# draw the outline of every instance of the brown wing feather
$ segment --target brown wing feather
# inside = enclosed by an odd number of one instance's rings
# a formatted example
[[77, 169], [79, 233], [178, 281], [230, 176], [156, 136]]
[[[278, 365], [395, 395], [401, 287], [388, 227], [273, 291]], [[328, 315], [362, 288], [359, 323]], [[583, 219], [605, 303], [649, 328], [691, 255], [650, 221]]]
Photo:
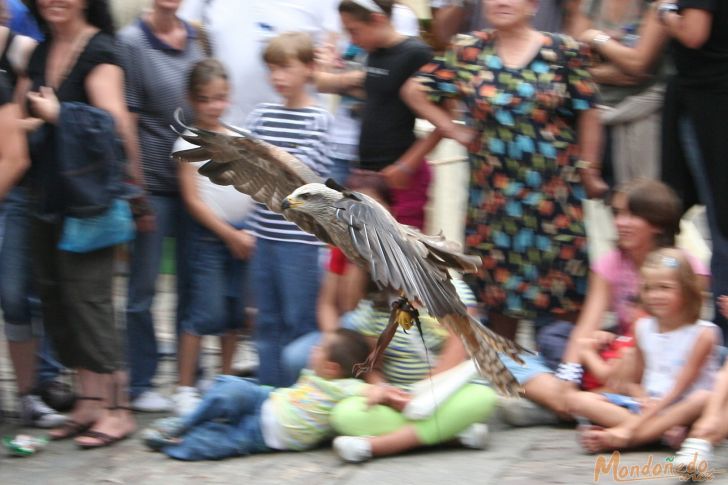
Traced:
[[473, 360], [481, 376], [485, 378], [501, 393], [508, 396], [519, 396], [523, 394], [523, 389], [500, 359], [499, 352], [505, 353], [520, 364], [524, 364], [518, 353], [525, 350], [517, 344], [494, 333], [469, 316], [455, 315], [450, 315], [439, 320], [460, 337]]
[[[284, 150], [255, 138], [248, 132], [227, 127], [239, 135], [233, 135], [208, 131], [186, 126], [180, 119], [180, 111], [175, 112], [176, 122], [187, 131], [179, 134], [183, 139], [198, 147], [173, 153], [173, 159], [180, 161], [209, 161], [199, 169], [199, 173], [205, 176], [218, 185], [232, 185], [237, 190], [250, 196], [255, 200], [266, 205], [270, 210], [282, 214], [281, 202], [300, 186], [310, 183], [323, 183], [323, 179], [301, 161]], [[285, 216], [305, 231], [310, 233], [326, 243], [333, 243], [326, 229], [308, 214], [288, 212]]]

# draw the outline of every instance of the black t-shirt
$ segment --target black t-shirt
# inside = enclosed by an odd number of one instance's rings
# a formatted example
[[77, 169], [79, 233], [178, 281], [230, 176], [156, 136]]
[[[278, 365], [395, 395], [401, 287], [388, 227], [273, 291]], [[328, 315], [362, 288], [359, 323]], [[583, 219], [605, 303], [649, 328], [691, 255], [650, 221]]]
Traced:
[[366, 100], [364, 104], [359, 149], [361, 168], [378, 171], [395, 162], [415, 142], [414, 128], [415, 116], [400, 98], [399, 91], [407, 79], [432, 59], [432, 50], [417, 38], [408, 38], [393, 47], [377, 50], [369, 54], [367, 64], [367, 73], [365, 82]]
[[[54, 125], [45, 124], [42, 130], [38, 130], [29, 137], [30, 153], [32, 165], [29, 175], [31, 180], [30, 185], [37, 194], [40, 212], [52, 214], [58, 212], [63, 205], [63, 195], [55, 177], [54, 143], [55, 129]], [[86, 79], [93, 69], [102, 64], [119, 65], [116, 55], [115, 42], [113, 36], [98, 31], [90, 38], [71, 69], [55, 91], [60, 102], [80, 102], [90, 104], [85, 85]], [[45, 78], [47, 61], [50, 45], [50, 39], [46, 39], [34, 51], [30, 59], [27, 70], [34, 91], [38, 91], [41, 86], [47, 85]]]
[[709, 11], [713, 17], [710, 36], [707, 42], [701, 47], [697, 49], [689, 49], [676, 40], [672, 40], [671, 46], [677, 72], [677, 81], [683, 86], [728, 91], [728, 0], [678, 0], [679, 9], [699, 9]]
[[[112, 36], [98, 31], [90, 38], [83, 51], [79, 55], [75, 64], [57, 89], [56, 94], [60, 102], [80, 102], [89, 103], [85, 87], [85, 79], [95, 67], [101, 64], [110, 64], [119, 65], [115, 51], [115, 42]], [[47, 39], [35, 49], [30, 59], [27, 71], [32, 84], [32, 88], [35, 92], [42, 86], [46, 85], [45, 76], [47, 60], [51, 41]]]

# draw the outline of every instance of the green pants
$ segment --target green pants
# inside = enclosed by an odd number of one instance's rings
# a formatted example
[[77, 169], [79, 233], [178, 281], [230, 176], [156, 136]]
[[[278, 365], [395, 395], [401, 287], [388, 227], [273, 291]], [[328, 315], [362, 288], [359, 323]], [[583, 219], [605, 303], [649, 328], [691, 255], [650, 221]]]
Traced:
[[410, 421], [397, 411], [387, 406], [379, 405], [368, 408], [364, 397], [354, 397], [343, 400], [334, 409], [331, 416], [332, 426], [338, 434], [352, 436], [378, 436], [394, 432], [408, 425], [413, 426], [422, 445], [435, 445], [452, 439], [472, 424], [485, 421], [494, 410], [497, 402], [497, 394], [491, 389], [483, 385], [467, 384], [440, 406], [432, 416], [422, 421]]

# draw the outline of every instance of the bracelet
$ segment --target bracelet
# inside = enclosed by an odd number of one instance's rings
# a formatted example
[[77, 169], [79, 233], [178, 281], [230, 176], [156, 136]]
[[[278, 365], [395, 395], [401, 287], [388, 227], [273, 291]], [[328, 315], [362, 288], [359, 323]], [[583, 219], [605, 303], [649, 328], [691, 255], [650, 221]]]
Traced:
[[598, 48], [610, 40], [611, 40], [611, 36], [603, 32], [599, 32], [592, 38], [591, 43], [594, 48], [598, 50]]
[[601, 173], [601, 164], [590, 161], [584, 160], [578, 160], [575, 164], [575, 168], [578, 170], [588, 171], [589, 170], [593, 170], [594, 172]]
[[661, 24], [665, 25], [666, 19], [666, 15], [669, 13], [679, 13], [679, 6], [674, 3], [664, 2], [660, 3], [657, 9], [658, 19]]
[[578, 363], [567, 363], [561, 362], [557, 368], [555, 375], [558, 379], [569, 382], [580, 384], [583, 376], [584, 370], [582, 365]]

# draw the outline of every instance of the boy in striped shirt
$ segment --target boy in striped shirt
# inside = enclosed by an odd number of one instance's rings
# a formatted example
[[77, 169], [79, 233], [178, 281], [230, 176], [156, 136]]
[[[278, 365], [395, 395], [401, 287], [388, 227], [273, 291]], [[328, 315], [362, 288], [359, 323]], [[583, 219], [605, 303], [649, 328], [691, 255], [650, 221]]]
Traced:
[[[256, 319], [255, 342], [259, 357], [258, 381], [262, 384], [280, 387], [292, 384], [297, 376], [287, 376], [281, 364], [282, 349], [295, 339], [316, 329], [316, 304], [320, 279], [319, 251], [324, 247], [317, 239], [259, 203], [251, 220], [251, 228], [257, 237], [255, 253], [251, 261], [251, 272], [258, 311]], [[270, 82], [283, 99], [282, 104], [270, 103], [260, 104], [251, 112], [246, 122], [246, 128], [258, 138], [289, 152], [322, 176], [327, 177], [331, 163], [328, 153], [328, 140], [332, 117], [327, 111], [316, 105], [310, 89], [314, 73], [314, 48], [312, 40], [306, 33], [283, 33], [272, 39], [263, 53], [263, 58], [270, 71]]]

